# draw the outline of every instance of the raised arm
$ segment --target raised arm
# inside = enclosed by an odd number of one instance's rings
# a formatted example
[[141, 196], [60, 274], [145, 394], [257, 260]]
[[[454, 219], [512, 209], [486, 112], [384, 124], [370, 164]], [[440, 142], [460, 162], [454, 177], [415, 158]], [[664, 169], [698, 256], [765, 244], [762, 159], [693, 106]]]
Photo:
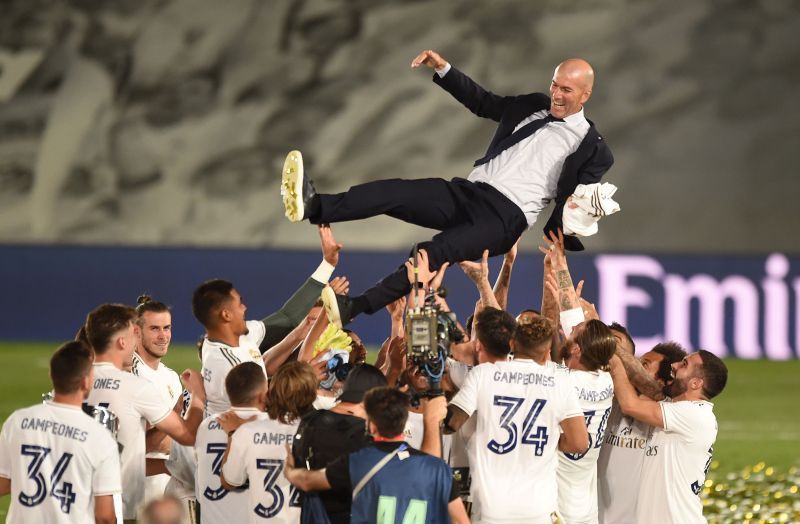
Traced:
[[545, 242], [548, 246], [540, 249], [549, 254], [552, 267], [552, 274], [546, 276], [546, 284], [551, 288], [551, 292], [556, 295], [560, 312], [559, 319], [565, 336], [569, 336], [573, 328], [584, 320], [583, 311], [579, 297], [574, 287], [567, 263], [564, 247], [564, 236], [560, 229], [557, 234], [550, 232], [549, 237], [544, 237]]
[[638, 395], [628, 379], [625, 369], [618, 355], [615, 355], [610, 362], [610, 370], [614, 386], [614, 390], [615, 396], [622, 410], [625, 414], [645, 423], [655, 427], [663, 428], [664, 424], [663, 420], [663, 416], [659, 402]]
[[484, 250], [481, 263], [467, 261], [458, 263], [467, 276], [476, 286], [479, 291], [482, 307], [492, 307], [498, 309], [502, 309], [495, 296], [488, 279], [488, 260], [489, 250]]
[[318, 268], [288, 300], [279, 310], [262, 319], [266, 329], [264, 338], [260, 347], [262, 352], [275, 345], [288, 335], [305, 317], [310, 309], [319, 298], [321, 291], [328, 281], [338, 263], [339, 255], [342, 245], [336, 242], [331, 229], [328, 225], [318, 225], [323, 260]]
[[650, 376], [638, 359], [626, 351], [617, 351], [616, 353], [623, 366], [629, 382], [633, 385], [638, 392], [647, 397], [655, 401], [659, 401], [665, 398], [662, 385]]
[[441, 425], [447, 414], [447, 402], [444, 396], [440, 396], [423, 400], [423, 439], [420, 449], [424, 452], [437, 457], [442, 458], [442, 452]]
[[441, 86], [473, 113], [477, 116], [494, 120], [499, 122], [508, 103], [513, 97], [500, 96], [486, 90], [466, 75], [452, 66], [434, 50], [424, 50], [411, 63], [411, 68], [417, 68], [424, 65], [436, 71], [433, 78], [434, 82]]
[[493, 288], [493, 293], [497, 302], [502, 310], [507, 310], [508, 296], [513, 266], [516, 259], [519, 239], [504, 256], [503, 263]]

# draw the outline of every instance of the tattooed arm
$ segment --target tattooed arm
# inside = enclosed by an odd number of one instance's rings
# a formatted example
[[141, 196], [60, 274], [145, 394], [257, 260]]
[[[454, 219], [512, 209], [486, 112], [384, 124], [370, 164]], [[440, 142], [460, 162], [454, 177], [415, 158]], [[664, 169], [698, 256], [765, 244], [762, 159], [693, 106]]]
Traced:
[[659, 401], [665, 398], [663, 391], [663, 386], [657, 381], [651, 377], [649, 373], [645, 370], [640, 361], [633, 355], [626, 351], [617, 351], [616, 354], [621, 360], [627, 376], [630, 382], [639, 393], [655, 401]]

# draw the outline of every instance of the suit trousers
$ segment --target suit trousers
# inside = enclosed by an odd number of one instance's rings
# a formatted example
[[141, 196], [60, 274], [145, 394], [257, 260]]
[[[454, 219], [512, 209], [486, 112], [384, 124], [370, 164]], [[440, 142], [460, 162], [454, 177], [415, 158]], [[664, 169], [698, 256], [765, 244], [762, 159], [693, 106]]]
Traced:
[[[445, 261], [451, 264], [480, 258], [486, 248], [492, 256], [507, 253], [527, 227], [525, 216], [520, 208], [500, 192], [488, 184], [480, 182], [474, 183], [457, 177], [451, 181], [435, 178], [410, 180], [392, 179], [371, 182], [351, 187], [348, 191], [337, 194], [320, 194], [320, 212], [310, 218], [310, 223], [323, 224], [363, 219], [384, 214], [412, 224], [441, 231], [429, 241], [419, 243], [418, 248], [427, 250], [431, 270], [437, 270]], [[364, 293], [369, 305], [368, 313], [373, 313], [410, 292], [411, 287], [405, 266], [401, 266]]]

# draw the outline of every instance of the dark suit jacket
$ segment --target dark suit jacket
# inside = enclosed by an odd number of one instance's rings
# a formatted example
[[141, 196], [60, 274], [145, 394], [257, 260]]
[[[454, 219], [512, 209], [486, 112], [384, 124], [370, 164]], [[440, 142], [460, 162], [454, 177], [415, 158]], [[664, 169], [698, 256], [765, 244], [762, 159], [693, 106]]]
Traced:
[[[536, 93], [513, 96], [500, 96], [485, 90], [465, 74], [451, 66], [450, 71], [441, 79], [437, 73], [433, 75], [433, 81], [447, 91], [477, 116], [491, 119], [499, 123], [487, 152], [503, 139], [509, 136], [520, 122], [533, 113], [550, 107], [550, 97], [543, 93]], [[590, 128], [577, 150], [566, 158], [558, 182], [554, 209], [544, 228], [545, 232], [554, 231], [562, 227], [562, 212], [567, 199], [574, 191], [578, 184], [598, 183], [614, 161], [610, 150], [596, 129], [593, 122], [589, 121]], [[573, 236], [565, 236], [565, 249], [572, 251], [582, 251], [584, 247], [578, 238]]]

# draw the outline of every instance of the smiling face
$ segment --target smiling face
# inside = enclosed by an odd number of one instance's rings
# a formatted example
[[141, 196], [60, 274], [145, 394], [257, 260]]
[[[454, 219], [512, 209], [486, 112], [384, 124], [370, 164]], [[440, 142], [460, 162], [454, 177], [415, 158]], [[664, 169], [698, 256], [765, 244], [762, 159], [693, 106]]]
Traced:
[[667, 391], [670, 397], [674, 399], [688, 392], [702, 389], [703, 382], [702, 375], [702, 359], [698, 353], [693, 353], [680, 361], [672, 364], [672, 376], [673, 382], [668, 386]]
[[563, 118], [579, 112], [591, 95], [594, 75], [591, 66], [585, 61], [578, 59], [572, 59], [564, 61], [556, 68], [550, 86], [551, 103], [550, 110], [551, 115], [557, 118]]
[[147, 311], [142, 314], [140, 321], [142, 333], [142, 349], [155, 358], [163, 358], [167, 353], [171, 339], [171, 315], [168, 311], [160, 312]]

